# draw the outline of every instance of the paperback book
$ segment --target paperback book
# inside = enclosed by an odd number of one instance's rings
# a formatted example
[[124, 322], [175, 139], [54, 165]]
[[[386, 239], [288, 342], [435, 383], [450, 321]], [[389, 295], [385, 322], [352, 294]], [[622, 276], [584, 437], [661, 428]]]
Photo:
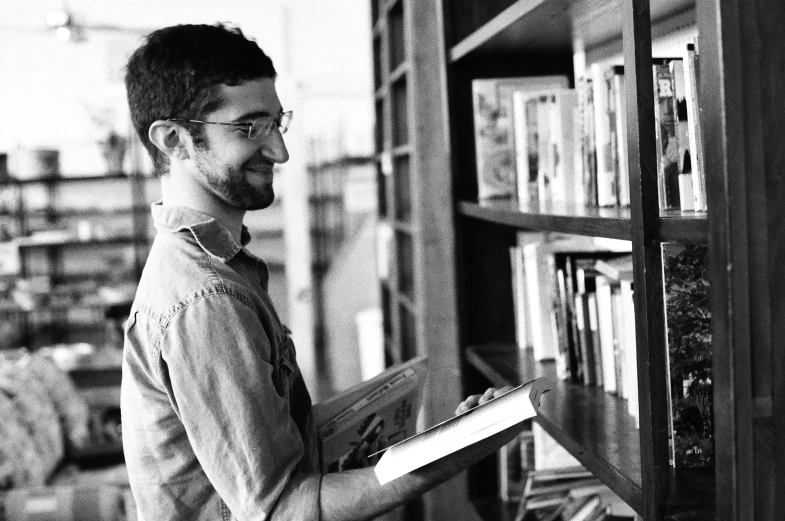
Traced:
[[523, 77], [480, 79], [472, 81], [472, 88], [478, 193], [478, 200], [516, 197], [516, 165], [512, 113], [513, 93], [517, 91], [536, 91], [552, 88], [566, 88], [568, 84], [567, 76], [538, 76], [536, 77]]
[[542, 395], [550, 391], [552, 386], [547, 378], [539, 378], [520, 386], [494, 399], [387, 448], [374, 469], [380, 484], [385, 484], [437, 460], [514, 426], [522, 424], [526, 420], [536, 416]]
[[320, 467], [323, 473], [342, 471], [367, 466], [367, 456], [380, 448], [407, 438], [416, 432], [416, 422], [425, 376], [427, 372], [427, 358], [420, 357], [391, 368], [371, 379], [360, 383], [346, 391], [324, 402], [314, 405], [313, 410], [319, 448]]

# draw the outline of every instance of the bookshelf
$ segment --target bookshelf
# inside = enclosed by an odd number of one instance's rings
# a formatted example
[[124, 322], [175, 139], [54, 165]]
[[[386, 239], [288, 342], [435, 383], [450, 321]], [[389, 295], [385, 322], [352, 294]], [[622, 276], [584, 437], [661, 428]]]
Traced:
[[[630, 240], [633, 251], [640, 430], [635, 428], [618, 397], [560, 380], [537, 422], [645, 519], [779, 519], [785, 517], [785, 455], [774, 440], [785, 439], [785, 357], [776, 347], [785, 332], [785, 281], [776, 272], [785, 256], [781, 230], [785, 194], [780, 177], [785, 151], [781, 115], [785, 113], [785, 42], [780, 36], [785, 6], [774, 0], [699, 2], [692, 0], [481, 0], [386, 1], [372, 1], [377, 89], [377, 142], [383, 212], [397, 234], [409, 234], [411, 257], [401, 258], [393, 247], [384, 307], [389, 350], [401, 354], [401, 306], [406, 308], [415, 322], [416, 351], [432, 357], [427, 421], [447, 416], [462, 397], [487, 385], [515, 384], [555, 370], [516, 348], [509, 251], [521, 229]], [[478, 202], [472, 108], [471, 80], [483, 78], [562, 74], [574, 82], [576, 67], [618, 56], [625, 64], [627, 145], [631, 203], [629, 208], [524, 207], [510, 201]], [[666, 348], [661, 244], [708, 244], [712, 342], [716, 460], [714, 471], [672, 468], [668, 465]], [[677, 34], [698, 35], [701, 55], [700, 94], [709, 210], [705, 213], [660, 212], [658, 207], [652, 54], [662, 43]], [[476, 520], [508, 517], [506, 506], [494, 500], [496, 476], [493, 462], [482, 462], [445, 496], [431, 498], [447, 511], [425, 508], [426, 519], [465, 519], [467, 499]], [[385, 17], [402, 9], [406, 60], [386, 74], [388, 46]], [[399, 149], [393, 139], [392, 98], [407, 104], [408, 143]], [[410, 159], [404, 176], [394, 170], [385, 175], [383, 164], [404, 154]], [[409, 186], [405, 227], [397, 219], [401, 186]], [[396, 285], [405, 271], [412, 272], [413, 286], [405, 299]], [[395, 82], [405, 82], [406, 96], [393, 94]]]
[[[149, 218], [149, 192], [155, 192], [155, 179], [138, 174], [111, 172], [98, 175], [40, 177], [23, 179], [10, 179], [0, 182], [0, 188], [15, 193], [15, 203], [1, 213], [3, 224], [10, 229], [19, 253], [19, 274], [21, 278], [47, 276], [51, 286], [48, 302], [35, 302], [22, 306], [9, 299], [2, 300], [2, 309], [10, 316], [17, 316], [24, 332], [20, 342], [34, 348], [43, 343], [82, 339], [100, 342], [105, 335], [105, 321], [110, 315], [114, 317], [131, 304], [105, 298], [99, 294], [97, 285], [115, 282], [122, 283], [137, 280], [146, 259], [151, 229]], [[113, 266], [95, 266], [95, 258], [112, 258], [126, 258], [120, 272]], [[88, 227], [86, 233], [77, 231], [80, 225]]]

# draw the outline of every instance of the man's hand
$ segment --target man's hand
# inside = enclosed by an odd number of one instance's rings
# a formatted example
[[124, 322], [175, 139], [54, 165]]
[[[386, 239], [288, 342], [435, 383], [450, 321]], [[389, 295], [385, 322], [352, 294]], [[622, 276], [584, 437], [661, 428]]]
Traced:
[[460, 403], [455, 412], [457, 416], [479, 405], [481, 405], [510, 391], [513, 387], [507, 386], [499, 389], [489, 388], [481, 395], [472, 395], [468, 397], [462, 402]]

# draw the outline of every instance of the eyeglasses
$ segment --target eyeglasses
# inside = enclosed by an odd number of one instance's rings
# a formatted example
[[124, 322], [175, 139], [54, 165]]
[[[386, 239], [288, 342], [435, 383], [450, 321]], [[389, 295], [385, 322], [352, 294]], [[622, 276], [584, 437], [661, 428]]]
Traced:
[[174, 118], [170, 118], [166, 121], [187, 122], [192, 123], [222, 125], [242, 128], [244, 127], [248, 129], [248, 138], [252, 140], [257, 140], [267, 136], [275, 124], [282, 135], [285, 134], [289, 128], [293, 115], [293, 111], [288, 111], [282, 111], [277, 117], [269, 116], [263, 116], [255, 118], [249, 122], [219, 122]]

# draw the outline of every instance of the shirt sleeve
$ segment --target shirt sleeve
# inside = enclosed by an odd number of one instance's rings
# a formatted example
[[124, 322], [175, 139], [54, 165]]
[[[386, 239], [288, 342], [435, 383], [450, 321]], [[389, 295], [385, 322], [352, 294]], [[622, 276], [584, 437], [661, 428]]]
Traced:
[[293, 519], [318, 520], [321, 482], [319, 474], [301, 474], [295, 470], [304, 453], [303, 441], [289, 410], [288, 385], [283, 385], [283, 396], [276, 390], [270, 340], [254, 309], [232, 294], [217, 292], [205, 295], [188, 304], [173, 317], [162, 338], [161, 351], [167, 373], [162, 378], [170, 384], [171, 398], [197, 459], [211, 483], [236, 518], [242, 520]]

